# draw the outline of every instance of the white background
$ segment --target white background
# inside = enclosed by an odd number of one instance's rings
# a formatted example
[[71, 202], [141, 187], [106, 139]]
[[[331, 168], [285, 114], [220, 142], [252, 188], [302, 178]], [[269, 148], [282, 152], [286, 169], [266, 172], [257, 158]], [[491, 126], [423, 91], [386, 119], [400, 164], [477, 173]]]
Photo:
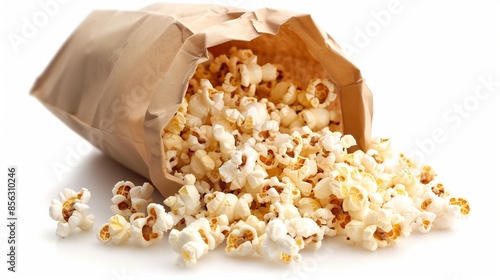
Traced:
[[[453, 228], [424, 234], [414, 233], [399, 245], [372, 252], [344, 245], [341, 238], [334, 238], [318, 251], [304, 251], [302, 263], [283, 266], [267, 264], [258, 258], [229, 258], [221, 248], [203, 257], [194, 269], [184, 270], [174, 266], [176, 256], [165, 239], [151, 248], [139, 248], [131, 244], [121, 247], [100, 245], [95, 236], [98, 227], [111, 216], [111, 189], [118, 180], [130, 180], [140, 185], [145, 180], [105, 156], [65, 126], [29, 94], [32, 85], [73, 30], [93, 9], [138, 9], [157, 1], [66, 1], [33, 36], [17, 47], [8, 40], [12, 34], [20, 35], [24, 24], [43, 9], [40, 1], [3, 1], [0, 8], [1, 34], [0, 84], [2, 92], [1, 143], [2, 148], [0, 171], [2, 175], [0, 245], [2, 279], [24, 279], [44, 275], [51, 279], [106, 279], [127, 280], [151, 277], [222, 278], [235, 277], [285, 279], [315, 279], [321, 277], [344, 279], [356, 279], [366, 276], [388, 279], [491, 279], [499, 274], [499, 190], [499, 123], [500, 78], [499, 65], [500, 9], [493, 1], [411, 1], [407, 0], [347, 1], [307, 1], [198, 1], [231, 5], [251, 9], [265, 6], [298, 11], [311, 14], [318, 24], [351, 54], [350, 58], [360, 69], [374, 95], [373, 136], [391, 137], [396, 151], [418, 156], [433, 166], [451, 193], [469, 200], [472, 208], [469, 219], [457, 221]], [[91, 232], [77, 232], [64, 240], [55, 236], [56, 222], [49, 217], [48, 210], [51, 201], [65, 187], [90, 189], [93, 195], [89, 204], [96, 217], [96, 225]], [[18, 229], [17, 274], [7, 271], [6, 172], [9, 165], [18, 166]], [[494, 81], [488, 92], [483, 86], [475, 96], [475, 90], [482, 86], [481, 79]], [[65, 172], [56, 172], [54, 166], [67, 166]], [[439, 139], [431, 140], [435, 133], [442, 135]], [[160, 203], [163, 199], [156, 194], [155, 200]], [[463, 106], [462, 115], [457, 111]]]

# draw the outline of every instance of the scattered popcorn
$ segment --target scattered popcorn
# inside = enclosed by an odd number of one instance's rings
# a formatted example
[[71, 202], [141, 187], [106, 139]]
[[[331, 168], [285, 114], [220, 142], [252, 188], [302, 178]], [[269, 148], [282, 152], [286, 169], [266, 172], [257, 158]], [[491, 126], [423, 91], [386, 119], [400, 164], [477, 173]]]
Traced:
[[78, 192], [68, 188], [66, 188], [61, 192], [59, 194], [59, 199], [54, 199], [49, 209], [50, 218], [58, 222], [56, 233], [59, 237], [67, 237], [71, 232], [77, 228], [81, 229], [83, 231], [88, 231], [94, 226], [94, 214], [87, 214], [89, 207], [85, 204], [90, 200], [91, 195], [87, 188], [83, 188]]

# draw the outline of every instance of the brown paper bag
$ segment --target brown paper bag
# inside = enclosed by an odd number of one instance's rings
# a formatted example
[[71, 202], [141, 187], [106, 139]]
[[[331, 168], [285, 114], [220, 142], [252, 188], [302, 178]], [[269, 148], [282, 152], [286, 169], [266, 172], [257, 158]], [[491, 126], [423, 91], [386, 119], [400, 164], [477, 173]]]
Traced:
[[33, 86], [32, 93], [54, 114], [77, 133], [117, 161], [150, 180], [165, 198], [177, 191], [181, 184], [179, 180], [165, 172], [165, 163], [163, 157], [161, 131], [177, 110], [197, 65], [208, 60], [208, 49], [215, 55], [226, 52], [231, 46], [251, 49], [259, 56], [259, 64], [268, 62], [281, 64], [301, 82], [300, 78], [322, 77], [331, 79], [337, 87], [342, 113], [343, 133], [353, 135], [361, 149], [365, 149], [370, 138], [372, 114], [372, 96], [359, 71], [344, 55], [333, 39], [316, 25], [310, 15], [272, 9], [263, 9], [248, 11], [237, 8], [212, 5], [182, 4], [169, 4], [163, 3], [149, 6], [139, 11], [95, 11], [89, 15], [64, 44], [48, 67]]

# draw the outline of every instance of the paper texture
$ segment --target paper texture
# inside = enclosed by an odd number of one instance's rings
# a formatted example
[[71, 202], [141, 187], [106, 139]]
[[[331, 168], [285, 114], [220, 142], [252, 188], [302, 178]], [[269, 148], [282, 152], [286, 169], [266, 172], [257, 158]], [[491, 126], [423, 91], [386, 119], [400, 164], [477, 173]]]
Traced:
[[179, 180], [165, 172], [162, 147], [161, 131], [177, 110], [197, 65], [208, 59], [208, 49], [215, 55], [225, 52], [232, 46], [251, 49], [259, 56], [259, 65], [266, 62], [280, 63], [302, 83], [301, 78], [323, 77], [331, 79], [336, 84], [342, 109], [343, 133], [353, 135], [359, 144], [358, 148], [365, 149], [370, 138], [372, 114], [372, 95], [361, 76], [360, 71], [347, 59], [333, 39], [316, 25], [310, 15], [272, 9], [261, 9], [253, 11], [214, 5], [161, 3], [149, 6], [139, 11], [96, 11], [90, 14], [68, 39], [33, 86], [32, 94], [68, 126], [113, 159], [150, 180], [163, 196], [167, 197], [177, 191], [181, 184]]

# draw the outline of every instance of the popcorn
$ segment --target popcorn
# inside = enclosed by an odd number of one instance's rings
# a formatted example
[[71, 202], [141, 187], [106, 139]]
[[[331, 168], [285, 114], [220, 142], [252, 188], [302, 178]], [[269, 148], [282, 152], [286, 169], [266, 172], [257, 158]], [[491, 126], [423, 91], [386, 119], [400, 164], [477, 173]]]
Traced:
[[310, 82], [306, 90], [305, 97], [314, 108], [325, 108], [329, 106], [331, 102], [333, 102], [336, 97], [334, 90], [334, 86], [332, 82], [328, 80], [315, 79]]
[[226, 251], [229, 256], [248, 256], [254, 254], [259, 244], [258, 243], [259, 241], [256, 229], [249, 225], [245, 224], [239, 225], [237, 224], [233, 230], [229, 234], [227, 238]]
[[271, 81], [276, 80], [278, 74], [277, 70], [277, 66], [269, 63], [264, 64], [266, 65], [261, 66], [262, 74], [262, 80], [263, 82], [267, 82]]
[[201, 207], [200, 200], [201, 196], [197, 189], [195, 185], [196, 180], [195, 176], [191, 174], [184, 175], [184, 181], [185, 185], [173, 196], [168, 197], [164, 200], [164, 204], [170, 208], [171, 213], [175, 216], [179, 216], [178, 221], [186, 216], [193, 216], [198, 213]]
[[97, 236], [98, 240], [106, 244], [106, 243], [111, 242], [115, 245], [119, 245], [126, 242], [130, 239], [131, 235], [131, 225], [123, 216], [116, 214], [109, 219], [107, 223], [103, 224], [100, 228]]
[[148, 204], [152, 201], [151, 196], [154, 190], [153, 186], [149, 183], [145, 183], [141, 186], [135, 186], [132, 182], [128, 181], [120, 181], [115, 184], [112, 191], [114, 196], [112, 198], [113, 205], [111, 207], [112, 212], [123, 216], [127, 219], [129, 219], [131, 215], [137, 212], [142, 210]]
[[61, 192], [59, 194], [59, 200], [53, 198], [49, 211], [50, 216], [53, 220], [58, 221], [56, 235], [60, 237], [67, 237], [71, 232], [77, 228], [83, 231], [88, 231], [94, 226], [94, 214], [87, 214], [89, 207], [85, 204], [90, 200], [91, 195], [87, 188], [83, 188], [78, 192], [68, 188], [66, 188]]
[[167, 214], [163, 206], [155, 203], [152, 203], [147, 206], [147, 215], [141, 213], [137, 213], [133, 214], [130, 218], [131, 228], [131, 234], [133, 239], [139, 244], [144, 247], [148, 247], [162, 238], [164, 233], [173, 227], [173, 220], [172, 216]]
[[225, 215], [228, 219], [230, 223], [234, 221], [247, 218], [250, 214], [249, 203], [253, 200], [250, 194], [243, 195], [243, 196], [238, 198], [235, 194], [219, 192], [215, 192], [210, 195], [208, 194], [204, 197], [206, 204], [207, 211], [210, 216], [216, 217], [220, 215]]
[[201, 218], [195, 221], [194, 221], [180, 231], [176, 229], [171, 230], [169, 237], [169, 242], [172, 247], [179, 255], [177, 262], [177, 265], [183, 267], [188, 267], [193, 265], [204, 255], [210, 250], [213, 250], [221, 242], [216, 242], [222, 239], [223, 234], [221, 233], [220, 228], [216, 226], [214, 231], [211, 227], [210, 222], [205, 218]]
[[320, 240], [315, 239], [321, 232], [319, 227], [315, 221], [309, 218], [296, 217], [284, 221], [287, 228], [287, 232], [295, 239], [299, 249], [303, 249], [305, 245], [306, 245], [312, 242], [317, 250], [321, 245], [322, 233]]
[[220, 166], [219, 172], [223, 181], [230, 184], [230, 189], [234, 190], [243, 188], [246, 183], [246, 178], [249, 174], [255, 167], [258, 154], [254, 149], [249, 146], [250, 145], [245, 144], [241, 150], [235, 151], [231, 158]]
[[281, 263], [289, 263], [293, 260], [300, 261], [301, 257], [299, 253], [299, 248], [293, 237], [287, 234], [287, 229], [285, 223], [279, 219], [273, 219], [267, 224], [265, 232], [260, 238], [260, 242], [257, 253], [269, 261]]

